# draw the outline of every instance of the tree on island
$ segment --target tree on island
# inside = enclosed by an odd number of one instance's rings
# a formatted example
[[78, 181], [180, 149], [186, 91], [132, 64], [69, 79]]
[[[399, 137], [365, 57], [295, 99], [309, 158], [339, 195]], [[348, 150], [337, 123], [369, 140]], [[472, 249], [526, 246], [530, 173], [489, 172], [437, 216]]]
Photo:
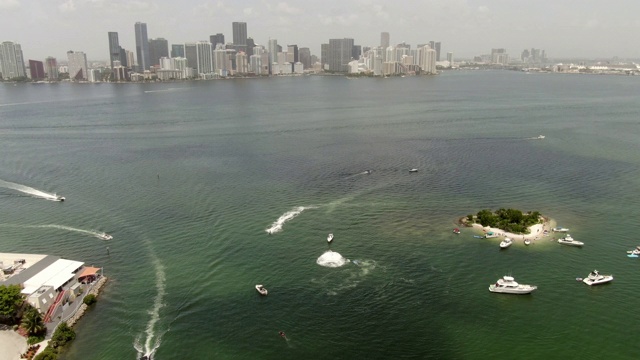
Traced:
[[19, 316], [19, 312], [24, 301], [23, 297], [21, 294], [21, 289], [19, 285], [11, 285], [7, 286], [3, 285], [0, 288], [0, 323], [3, 323], [11, 325], [15, 324]]
[[506, 209], [502, 208], [493, 213], [490, 209], [485, 209], [478, 212], [474, 218], [473, 215], [468, 215], [466, 218], [472, 222], [478, 222], [484, 227], [491, 227], [498, 228], [505, 231], [518, 234], [522, 234], [529, 233], [529, 227], [534, 225], [540, 223], [540, 213], [536, 211], [525, 213], [516, 209]]
[[42, 315], [33, 307], [29, 305], [29, 309], [27, 310], [22, 318], [21, 326], [27, 331], [28, 335], [32, 336], [36, 336], [41, 335], [46, 332], [46, 327], [43, 321]]

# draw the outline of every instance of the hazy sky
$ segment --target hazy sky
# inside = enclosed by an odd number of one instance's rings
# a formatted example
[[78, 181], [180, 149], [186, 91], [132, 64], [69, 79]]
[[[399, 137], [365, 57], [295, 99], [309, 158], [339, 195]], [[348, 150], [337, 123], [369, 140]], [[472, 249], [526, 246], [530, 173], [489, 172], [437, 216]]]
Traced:
[[331, 38], [354, 38], [356, 44], [367, 46], [380, 45], [380, 33], [385, 30], [391, 34], [391, 43], [407, 42], [413, 46], [433, 40], [442, 42], [442, 53], [451, 52], [458, 58], [489, 53], [491, 48], [506, 48], [511, 57], [519, 57], [523, 49], [532, 47], [545, 49], [549, 57], [624, 58], [640, 58], [638, 35], [640, 31], [640, 0], [632, 0], [358, 0], [286, 1], [244, 0], [0, 0], [0, 41], [13, 41], [21, 43], [25, 59], [42, 59], [51, 55], [65, 61], [67, 50], [84, 51], [89, 60], [108, 60], [108, 31], [118, 31], [121, 46], [135, 52], [134, 23], [138, 21], [147, 23], [149, 38], [164, 37], [172, 44], [209, 39], [209, 35], [222, 32], [227, 42], [232, 40], [231, 22], [237, 21], [247, 22], [248, 34], [259, 44], [266, 45], [270, 37], [278, 40], [281, 45], [296, 44], [300, 47], [309, 47], [313, 54], [319, 55], [321, 44]]

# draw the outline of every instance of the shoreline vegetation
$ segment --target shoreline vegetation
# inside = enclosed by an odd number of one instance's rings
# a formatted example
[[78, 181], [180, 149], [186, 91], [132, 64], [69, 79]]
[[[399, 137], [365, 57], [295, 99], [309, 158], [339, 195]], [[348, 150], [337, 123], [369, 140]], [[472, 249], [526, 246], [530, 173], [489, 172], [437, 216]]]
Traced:
[[497, 237], [508, 237], [514, 240], [518, 239], [527, 240], [537, 240], [550, 233], [552, 228], [557, 225], [554, 220], [544, 216], [537, 211], [531, 211], [524, 213], [520, 210], [514, 209], [507, 209], [501, 208], [494, 212], [488, 209], [484, 209], [480, 211], [475, 215], [470, 214], [465, 217], [460, 218], [459, 222], [462, 226], [475, 228], [481, 230], [485, 233], [492, 233]]

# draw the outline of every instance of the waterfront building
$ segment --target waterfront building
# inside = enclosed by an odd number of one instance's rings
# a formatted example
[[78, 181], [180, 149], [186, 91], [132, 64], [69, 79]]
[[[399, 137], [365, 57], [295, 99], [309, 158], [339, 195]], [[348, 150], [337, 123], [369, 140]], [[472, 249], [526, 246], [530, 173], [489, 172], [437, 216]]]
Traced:
[[350, 38], [346, 38], [342, 39], [329, 39], [329, 49], [328, 58], [329, 70], [337, 72], [348, 72], [348, 64], [351, 59], [351, 56], [354, 43], [354, 40]]
[[254, 54], [253, 51], [253, 49], [256, 45], [254, 39], [250, 37], [248, 37], [246, 41], [246, 53], [248, 57], [249, 57]]
[[29, 60], [29, 64], [30, 74], [32, 80], [41, 80], [45, 78], [45, 75], [44, 66], [43, 62], [35, 60]]
[[173, 70], [175, 69], [174, 60], [173, 58], [165, 57], [161, 57], [159, 63], [160, 61], [160, 70]]
[[200, 41], [196, 43], [197, 59], [197, 64], [196, 68], [199, 75], [204, 75], [213, 73], [213, 68], [212, 49], [210, 41]]
[[184, 45], [182, 44], [172, 44], [171, 50], [171, 54], [170, 54], [172, 58], [183, 57], [185, 57], [184, 49]]
[[358, 60], [362, 54], [362, 47], [359, 45], [354, 45], [352, 49], [352, 52], [351, 57], [354, 59]]
[[421, 63], [418, 64], [422, 70], [423, 73], [430, 74], [436, 74], [436, 51], [429, 46], [430, 45], [425, 45], [419, 49], [420, 55]]
[[56, 58], [52, 57], [47, 57], [45, 60], [45, 71], [47, 75], [47, 79], [51, 81], [54, 80], [58, 80], [58, 69], [57, 62]]
[[129, 80], [129, 73], [128, 69], [124, 66], [118, 65], [117, 66], [115, 61], [114, 66], [112, 70], [112, 80], [118, 82], [125, 81]]
[[236, 54], [236, 70], [238, 73], [245, 74], [249, 72], [248, 67], [247, 54], [243, 52], [240, 52]]
[[210, 35], [210, 43], [212, 44], [212, 48], [214, 49], [217, 48], [218, 44], [220, 44], [224, 45], [225, 43], [225, 39], [223, 34], [222, 33], [218, 33], [215, 35]]
[[169, 57], [168, 42], [165, 38], [158, 38], [156, 39], [149, 39], [149, 51], [150, 65], [155, 66], [160, 64], [160, 58], [165, 57]]
[[490, 62], [493, 64], [498, 64], [507, 65], [509, 60], [509, 57], [505, 49], [501, 48], [497, 48], [499, 49], [491, 49], [491, 53]]
[[261, 73], [261, 56], [259, 55], [252, 55], [249, 57], [249, 61], [248, 72], [258, 75]]
[[453, 57], [453, 53], [452, 52], [448, 52], [447, 55], [447, 61], [449, 62], [449, 66], [452, 67], [453, 67], [454, 63]]
[[135, 22], [135, 37], [137, 60], [138, 68], [138, 72], [143, 72], [149, 69], [151, 65], [150, 58], [148, 37], [147, 34], [147, 23]]
[[298, 46], [294, 44], [295, 45], [287, 45], [287, 50], [286, 61], [287, 61], [293, 64], [299, 61], [299, 51]]
[[303, 74], [304, 72], [304, 66], [302, 62], [295, 62], [297, 63], [293, 64], [293, 72], [296, 74]]
[[[277, 61], [278, 48], [277, 39], [269, 39], [268, 44], [269, 63], [270, 65]], [[278, 73], [271, 70], [270, 69], [270, 73]]]
[[187, 63], [188, 67], [193, 68], [191, 69], [197, 70], [197, 47], [196, 43], [185, 43], [185, 58], [187, 59]]
[[395, 62], [396, 60], [396, 55], [395, 48], [391, 46], [390, 46], [385, 49], [383, 58], [384, 62]]
[[304, 69], [310, 69], [311, 67], [311, 56], [310, 49], [306, 47], [304, 47], [299, 49], [299, 62], [303, 63]]
[[133, 51], [131, 51], [125, 50], [125, 57], [127, 61], [122, 64], [130, 69], [135, 69], [137, 66], [137, 64], [135, 60], [135, 55]]
[[390, 34], [387, 32], [382, 32], [381, 35], [381, 41], [380, 46], [384, 49], [388, 48], [390, 45]]
[[220, 75], [227, 72], [231, 68], [228, 54], [228, 50], [223, 46], [220, 43], [213, 52], [213, 72]]
[[325, 44], [321, 44], [321, 57], [320, 61], [321, 63], [321, 67], [323, 70], [327, 70], [328, 64], [329, 48], [329, 44], [327, 43]]
[[265, 51], [261, 54], [260, 53], [260, 58], [261, 68], [260, 75], [269, 75], [270, 73], [269, 57], [269, 53]]
[[3, 79], [11, 79], [21, 77], [26, 77], [26, 72], [23, 55], [20, 44], [9, 41], [4, 41], [0, 46], [0, 71]]
[[114, 61], [121, 61], [121, 48], [119, 44], [118, 33], [116, 32], [108, 32], [109, 53], [110, 57], [110, 67], [113, 68], [114, 66]]
[[434, 45], [434, 47], [432, 47], [436, 52], [436, 61], [440, 61], [441, 57], [440, 58], [441, 50], [441, 42], [435, 42]]
[[233, 44], [237, 46], [241, 46], [246, 47], [247, 45], [247, 26], [246, 22], [233, 22], [232, 24], [233, 38]]
[[101, 71], [97, 69], [88, 69], [87, 72], [87, 81], [92, 82], [97, 82], [101, 81]]
[[88, 68], [86, 54], [82, 52], [67, 51], [68, 62], [68, 66], [69, 78], [76, 81], [87, 80], [88, 74]]

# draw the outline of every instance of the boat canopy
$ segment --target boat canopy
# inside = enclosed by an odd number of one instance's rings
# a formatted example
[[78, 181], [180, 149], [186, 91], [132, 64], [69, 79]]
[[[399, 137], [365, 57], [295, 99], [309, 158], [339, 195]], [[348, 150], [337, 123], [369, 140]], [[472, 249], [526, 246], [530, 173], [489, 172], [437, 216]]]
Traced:
[[487, 235], [494, 235], [494, 232], [488, 232]]

